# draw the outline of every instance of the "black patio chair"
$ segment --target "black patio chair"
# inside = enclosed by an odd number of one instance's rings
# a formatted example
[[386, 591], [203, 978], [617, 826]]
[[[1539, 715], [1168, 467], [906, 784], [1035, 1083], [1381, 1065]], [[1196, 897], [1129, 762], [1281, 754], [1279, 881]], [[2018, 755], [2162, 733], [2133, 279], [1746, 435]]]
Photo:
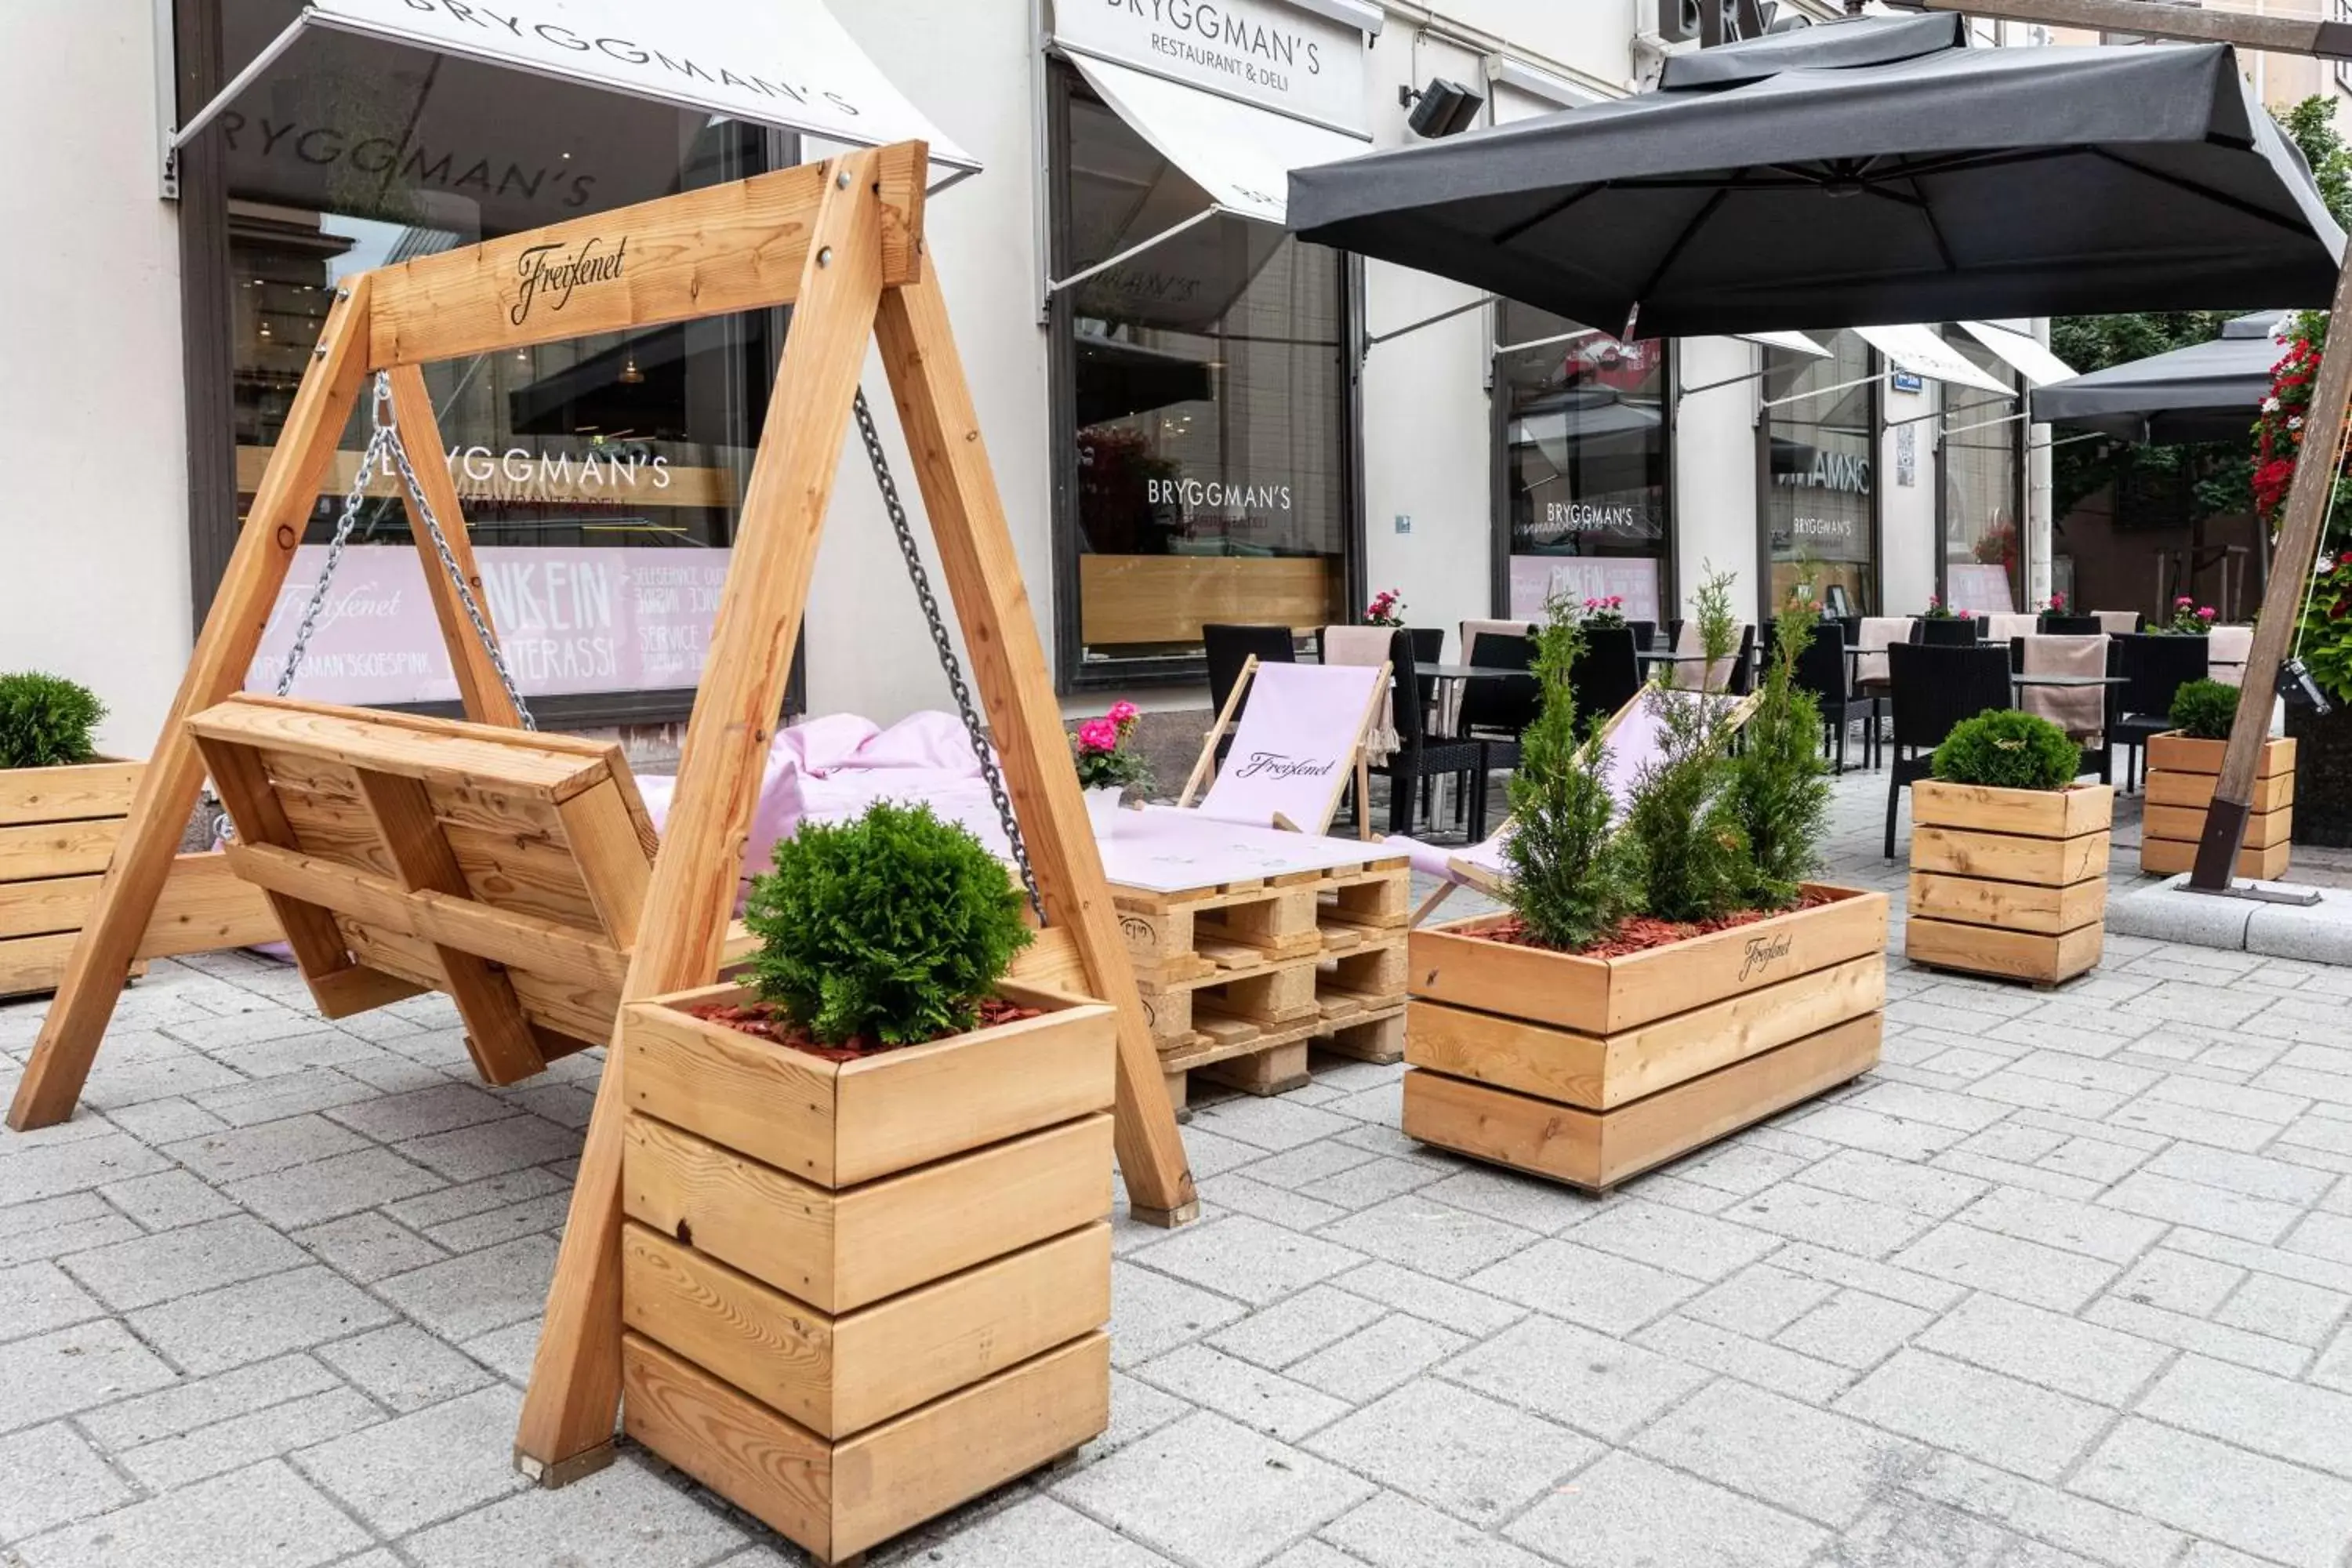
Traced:
[[1628, 626], [1633, 634], [1637, 653], [1653, 651], [1659, 626], [1655, 621], [1644, 620], [1629, 621]]
[[[1516, 770], [1521, 756], [1521, 736], [1539, 709], [1539, 690], [1533, 674], [1516, 673], [1497, 679], [1475, 679], [1466, 681], [1461, 712], [1461, 739], [1476, 742], [1480, 748], [1477, 779], [1468, 804], [1472, 816], [1472, 842], [1484, 840], [1486, 804], [1491, 773], [1496, 769]], [[1474, 640], [1469, 661], [1474, 668], [1530, 671], [1535, 647], [1528, 637], [1486, 632]]]
[[[1841, 773], [1847, 771], [1848, 731], [1853, 710], [1859, 708], [1871, 723], [1865, 733], [1865, 759], [1869, 756], [1880, 705], [1879, 697], [1857, 695], [1852, 689], [1843, 624], [1836, 619], [1817, 623], [1813, 637], [1798, 658], [1792, 675], [1796, 687], [1813, 693], [1824, 724], [1824, 750], [1829, 749], [1833, 731], [1836, 769]], [[1768, 640], [1767, 658], [1777, 658], [1778, 621], [1770, 624], [1774, 634]]]
[[1913, 640], [1927, 646], [1975, 646], [1982, 642], [1985, 623], [1974, 616], [1955, 616], [1951, 617], [1922, 617], [1915, 623], [1919, 635]]
[[[1413, 832], [1422, 784], [1424, 781], [1451, 775], [1461, 779], [1469, 791], [1471, 810], [1484, 819], [1483, 743], [1476, 741], [1433, 737], [1425, 730], [1423, 703], [1415, 682], [1398, 678], [1392, 685], [1391, 721], [1398, 741], [1396, 752], [1370, 771], [1389, 781], [1391, 833]], [[1397, 666], [1408, 668], [1414, 656], [1411, 631], [1400, 628], [1392, 640], [1391, 658]]]
[[1930, 753], [1959, 722], [1986, 710], [2011, 707], [2010, 653], [1994, 644], [1970, 647], [1895, 644], [1888, 647], [1893, 731], [1886, 759], [1889, 786], [1885, 822], [1885, 856], [1895, 856], [1896, 816], [1906, 784], [1931, 774]]
[[2210, 666], [2210, 637], [2166, 634], [2128, 634], [2114, 638], [2121, 655], [2116, 670], [2127, 679], [2112, 709], [2108, 740], [2126, 747], [2126, 794], [2137, 788], [2147, 738], [2173, 729], [2168, 713], [2180, 686], [2207, 677]]
[[1570, 679], [1580, 728], [1603, 723], [1633, 699], [1643, 682], [1636, 653], [1636, 635], [1633, 626], [1622, 628], [1588, 630], [1585, 647], [1570, 670]]
[[[1231, 695], [1247, 659], [1254, 655], [1262, 662], [1296, 662], [1295, 639], [1292, 628], [1284, 626], [1244, 624], [1204, 624], [1202, 628], [1209, 680], [1212, 726]], [[1231, 744], [1230, 732], [1217, 747], [1216, 761], [1221, 764]], [[1247, 692], [1235, 710], [1235, 721], [1246, 708]]]
[[2044, 612], [2040, 618], [2039, 629], [2042, 635], [2080, 636], [2102, 635], [2106, 629], [2096, 615], [2065, 615]]

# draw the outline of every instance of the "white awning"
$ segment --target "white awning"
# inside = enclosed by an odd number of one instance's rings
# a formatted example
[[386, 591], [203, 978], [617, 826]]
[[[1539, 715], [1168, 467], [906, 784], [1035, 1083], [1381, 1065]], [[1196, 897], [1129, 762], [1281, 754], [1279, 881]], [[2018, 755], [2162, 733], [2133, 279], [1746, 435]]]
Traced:
[[1286, 222], [1287, 181], [1291, 169], [1337, 161], [1370, 152], [1370, 143], [1325, 128], [1074, 52], [1067, 56], [1103, 100], [1152, 147], [1208, 194], [1213, 208], [1281, 226]]
[[966, 174], [981, 166], [910, 105], [857, 47], [820, 0], [760, 0], [755, 5], [696, 3], [652, 6], [632, 0], [509, 0], [496, 7], [448, 0], [309, 0], [292, 22], [170, 139], [173, 149], [186, 144], [309, 32], [325, 30], [357, 35], [859, 146], [925, 140], [934, 163]]
[[1801, 332], [1782, 331], [1730, 334], [1736, 338], [1761, 345], [1824, 359], [1834, 357], [1832, 351]]
[[1862, 326], [1853, 330], [1890, 361], [1891, 365], [1933, 380], [2014, 397], [2018, 389], [1999, 382], [1955, 350], [1928, 326], [1917, 324]]
[[2077, 373], [2044, 345], [2027, 334], [1980, 321], [1963, 321], [1958, 323], [1961, 329], [2021, 374], [2030, 385], [2037, 387], [2073, 378]]

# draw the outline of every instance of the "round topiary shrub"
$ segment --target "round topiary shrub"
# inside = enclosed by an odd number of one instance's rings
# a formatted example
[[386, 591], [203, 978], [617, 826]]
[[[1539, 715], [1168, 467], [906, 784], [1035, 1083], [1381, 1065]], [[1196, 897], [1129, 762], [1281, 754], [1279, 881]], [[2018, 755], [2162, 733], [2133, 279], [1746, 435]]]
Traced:
[[0, 673], [0, 769], [35, 768], [81, 763], [95, 756], [93, 731], [108, 710], [89, 689], [62, 678], [37, 672]]
[[745, 907], [746, 924], [763, 944], [751, 962], [751, 975], [762, 999], [781, 1005], [816, 1041], [839, 1046], [860, 1038], [886, 1045], [915, 1044], [971, 1029], [979, 1002], [1005, 974], [1014, 955], [1032, 939], [1006, 869], [966, 828], [939, 819], [927, 805], [906, 806], [879, 801], [855, 821], [838, 825], [805, 824], [774, 847], [774, 872], [755, 878]]
[[2170, 721], [2191, 739], [2227, 740], [2232, 726], [2240, 696], [2238, 689], [2216, 680], [2201, 679], [2182, 684], [2177, 690], [2169, 713]]
[[1991, 710], [1958, 723], [1932, 755], [1933, 776], [1946, 782], [2011, 789], [2053, 790], [2064, 787], [2082, 772], [2082, 751], [2056, 724], [2037, 716], [2012, 710]]

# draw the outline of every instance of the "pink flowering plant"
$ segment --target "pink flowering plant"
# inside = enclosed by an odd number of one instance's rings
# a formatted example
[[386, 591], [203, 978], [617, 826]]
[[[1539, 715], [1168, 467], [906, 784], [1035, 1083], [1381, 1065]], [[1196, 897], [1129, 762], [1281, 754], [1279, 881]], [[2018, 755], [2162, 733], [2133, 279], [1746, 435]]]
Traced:
[[1082, 786], [1089, 789], [1117, 787], [1138, 795], [1150, 791], [1154, 781], [1147, 760], [1132, 743], [1140, 716], [1134, 703], [1123, 700], [1114, 703], [1104, 716], [1082, 721], [1071, 738], [1075, 763]]
[[1589, 627], [1599, 629], [1615, 629], [1624, 627], [1628, 623], [1623, 611], [1622, 595], [1611, 595], [1599, 597], [1587, 597], [1581, 602], [1582, 622]]
[[1970, 618], [1970, 612], [1955, 610], [1945, 603], [1939, 595], [1932, 595], [1927, 596], [1925, 618], [1937, 620]]
[[2210, 605], [2199, 606], [2190, 595], [2179, 595], [2172, 603], [2169, 617], [2164, 625], [2150, 629], [2161, 632], [2179, 635], [2204, 635], [2210, 632], [2218, 620], [2217, 611]]
[[2048, 613], [2054, 615], [2065, 615], [2068, 611], [2067, 595], [2062, 591], [2053, 591], [2047, 601], [2045, 608]]
[[1365, 623], [1370, 626], [1400, 627], [1404, 625], [1402, 615], [1406, 605], [1398, 588], [1387, 588], [1377, 593], [1367, 605], [1364, 614]]

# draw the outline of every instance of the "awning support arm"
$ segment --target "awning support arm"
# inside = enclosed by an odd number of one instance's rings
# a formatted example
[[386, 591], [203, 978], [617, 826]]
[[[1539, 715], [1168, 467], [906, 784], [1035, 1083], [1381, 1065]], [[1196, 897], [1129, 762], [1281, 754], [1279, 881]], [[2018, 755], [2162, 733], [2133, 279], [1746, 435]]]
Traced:
[[2023, 411], [2012, 414], [1958, 426], [1949, 426], [1940, 428], [1939, 435], [1946, 437], [1979, 429], [2029, 420], [2031, 416]]
[[1725, 387], [1743, 384], [1759, 380], [1771, 373], [1769, 366], [1736, 376], [1691, 386], [1678, 386], [1676, 390], [1676, 404], [1685, 398], [1701, 393]]
[[[1997, 403], [2015, 401], [2015, 395], [2004, 395], [1955, 408], [1939, 410], [1884, 422], [1886, 428], [1893, 428], [1941, 418], [1954, 413], [1968, 412], [1977, 408], [1990, 406]], [[1948, 434], [1954, 429], [1976, 428], [1975, 425], [1948, 428], [1942, 433]], [[1994, 423], [2024, 416], [2021, 414], [2005, 416], [2002, 420], [1990, 421]]]
[[1489, 293], [1483, 293], [1470, 301], [1421, 319], [1391, 331], [1367, 336], [1363, 346], [1367, 352], [1373, 347], [1481, 308], [1494, 300], [1497, 297]]
[[1120, 264], [1213, 217], [1229, 213], [1231, 209], [1214, 205], [1105, 259], [1061, 279], [1048, 279], [1045, 291], [1048, 297]]
[[1583, 328], [1535, 340], [1496, 345], [1493, 353], [1497, 356], [1537, 349], [1602, 335], [1599, 328]]
[[174, 153], [188, 143], [234, 101], [301, 36], [310, 20], [307, 8], [239, 71], [184, 124], [174, 129], [168, 138], [167, 148]]
[[1776, 399], [1769, 399], [1759, 405], [1760, 409], [1769, 410], [1790, 404], [1874, 384], [1885, 380], [1893, 373], [1883, 371], [1875, 374], [1825, 386], [1790, 394]]

